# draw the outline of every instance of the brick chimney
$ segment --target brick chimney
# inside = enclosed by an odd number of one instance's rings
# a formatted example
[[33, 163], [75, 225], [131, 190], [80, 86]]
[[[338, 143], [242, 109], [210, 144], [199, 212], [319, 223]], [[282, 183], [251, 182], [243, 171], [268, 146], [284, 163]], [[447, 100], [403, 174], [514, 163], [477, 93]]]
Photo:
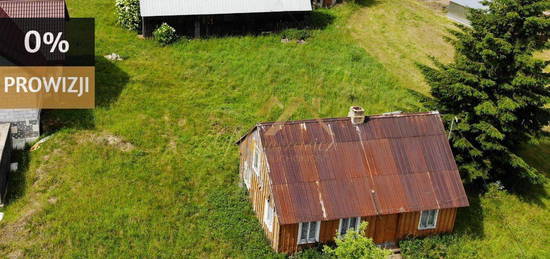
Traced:
[[356, 106], [352, 106], [349, 111], [348, 116], [351, 120], [352, 124], [355, 125], [364, 123], [365, 119], [365, 111], [362, 107]]

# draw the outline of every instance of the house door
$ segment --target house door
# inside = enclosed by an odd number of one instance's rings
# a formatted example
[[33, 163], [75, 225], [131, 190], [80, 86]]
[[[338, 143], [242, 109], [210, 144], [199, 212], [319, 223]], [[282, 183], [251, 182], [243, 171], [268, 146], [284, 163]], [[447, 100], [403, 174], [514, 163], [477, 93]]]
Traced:
[[376, 216], [376, 224], [374, 238], [375, 243], [380, 244], [395, 242], [395, 238], [397, 233], [398, 221], [399, 214], [392, 214], [390, 215]]

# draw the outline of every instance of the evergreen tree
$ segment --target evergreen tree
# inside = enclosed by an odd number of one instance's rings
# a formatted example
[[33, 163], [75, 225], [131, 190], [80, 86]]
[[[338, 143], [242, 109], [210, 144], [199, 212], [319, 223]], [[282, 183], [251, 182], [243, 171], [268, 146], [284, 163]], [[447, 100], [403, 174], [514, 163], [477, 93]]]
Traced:
[[436, 69], [421, 65], [424, 74], [430, 86], [433, 98], [425, 102], [428, 107], [440, 111], [448, 129], [453, 128], [451, 139], [452, 147], [464, 181], [468, 183], [480, 178], [487, 179], [520, 177], [532, 183], [541, 183], [545, 181], [545, 177], [516, 154], [518, 147], [531, 138], [541, 133], [541, 129], [550, 122], [550, 110], [544, 107], [550, 99], [549, 74], [543, 71], [549, 63], [534, 58], [534, 52], [549, 48], [548, 39], [550, 31], [550, 19], [543, 12], [550, 9], [550, 0], [491, 0], [483, 3], [489, 8], [481, 10], [472, 10], [469, 16], [471, 27], [459, 26], [459, 30], [452, 30], [453, 39], [449, 39], [453, 44], [456, 50], [454, 61], [449, 66], [436, 61]]

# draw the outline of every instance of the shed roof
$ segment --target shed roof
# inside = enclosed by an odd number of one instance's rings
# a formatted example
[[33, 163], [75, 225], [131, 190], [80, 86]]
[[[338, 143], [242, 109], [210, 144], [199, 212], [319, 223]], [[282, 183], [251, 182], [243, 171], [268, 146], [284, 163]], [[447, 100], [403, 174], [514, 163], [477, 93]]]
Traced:
[[389, 214], [447, 208], [464, 207], [469, 205], [467, 198], [439, 113], [428, 113], [381, 115], [367, 117], [365, 123], [353, 126], [349, 118], [339, 118], [258, 124], [255, 129], [259, 131], [269, 167], [270, 181], [277, 213], [281, 224]]
[[5, 0], [0, 2], [0, 9], [4, 10], [0, 14], [0, 18], [68, 18], [68, 13], [66, 9], [66, 5], [64, 0]]
[[311, 0], [140, 0], [141, 14], [143, 17], [164, 16], [206, 15], [223, 14], [256, 13], [283, 12], [306, 11], [312, 11]]
[[475, 9], [485, 9], [488, 7], [482, 4], [483, 0], [451, 0], [451, 2], [462, 6], [465, 7]]

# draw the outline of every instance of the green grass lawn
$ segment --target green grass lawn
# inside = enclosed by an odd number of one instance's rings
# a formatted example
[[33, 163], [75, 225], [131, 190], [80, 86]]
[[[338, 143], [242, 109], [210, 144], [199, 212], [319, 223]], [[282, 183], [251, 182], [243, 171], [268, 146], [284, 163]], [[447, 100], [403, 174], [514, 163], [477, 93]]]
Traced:
[[[315, 11], [315, 20], [328, 22], [325, 28], [316, 30], [306, 44], [283, 44], [277, 35], [218, 38], [203, 40], [181, 41], [169, 47], [161, 47], [153, 41], [138, 39], [135, 34], [116, 27], [113, 4], [110, 0], [68, 0], [71, 17], [96, 17], [98, 108], [92, 111], [48, 111], [45, 115], [47, 131], [62, 128], [36, 152], [19, 155], [22, 167], [12, 178], [9, 195], [11, 202], [4, 210], [6, 216], [0, 224], [0, 254], [31, 257], [191, 257], [210, 258], [231, 257], [244, 258], [274, 256], [245, 196], [238, 186], [238, 149], [233, 143], [258, 121], [345, 116], [350, 105], [361, 105], [371, 114], [397, 110], [420, 111], [418, 101], [409, 89], [427, 92], [417, 74], [408, 85], [407, 75], [392, 67], [398, 57], [408, 66], [417, 59], [425, 60], [423, 55], [404, 56], [408, 51], [400, 49], [389, 55], [374, 52], [361, 39], [360, 27], [349, 26], [351, 21], [361, 26], [369, 23], [362, 14], [392, 5], [403, 13], [421, 8], [426, 24], [442, 21], [441, 17], [431, 15], [423, 5], [395, 5], [395, 1], [377, 1], [375, 5], [362, 6], [346, 4], [330, 10]], [[548, 195], [542, 194], [528, 200], [512, 194], [502, 194], [504, 198], [482, 196], [478, 205], [460, 213], [458, 231], [463, 238], [461, 242], [492, 247], [483, 250], [490, 256], [519, 257], [519, 248], [511, 242], [519, 236], [529, 255], [547, 254]], [[547, 170], [548, 145], [541, 144], [526, 149], [526, 156]], [[127, 59], [113, 63], [101, 57], [114, 51]], [[501, 223], [506, 221], [514, 232], [507, 233]], [[403, 19], [402, 23], [408, 26], [418, 20]], [[384, 46], [384, 35], [380, 35], [380, 46]], [[479, 226], [482, 230], [475, 230], [470, 226]]]
[[454, 48], [443, 38], [450, 35], [447, 31], [455, 26], [446, 18], [441, 6], [416, 0], [365, 0], [366, 7], [356, 11], [348, 22], [352, 36], [360, 46], [367, 50], [369, 54], [378, 60], [399, 79], [402, 84], [409, 88], [422, 93], [427, 93], [429, 89], [415, 63], [430, 64], [430, 56], [435, 58], [445, 63], [451, 61], [454, 54]]

